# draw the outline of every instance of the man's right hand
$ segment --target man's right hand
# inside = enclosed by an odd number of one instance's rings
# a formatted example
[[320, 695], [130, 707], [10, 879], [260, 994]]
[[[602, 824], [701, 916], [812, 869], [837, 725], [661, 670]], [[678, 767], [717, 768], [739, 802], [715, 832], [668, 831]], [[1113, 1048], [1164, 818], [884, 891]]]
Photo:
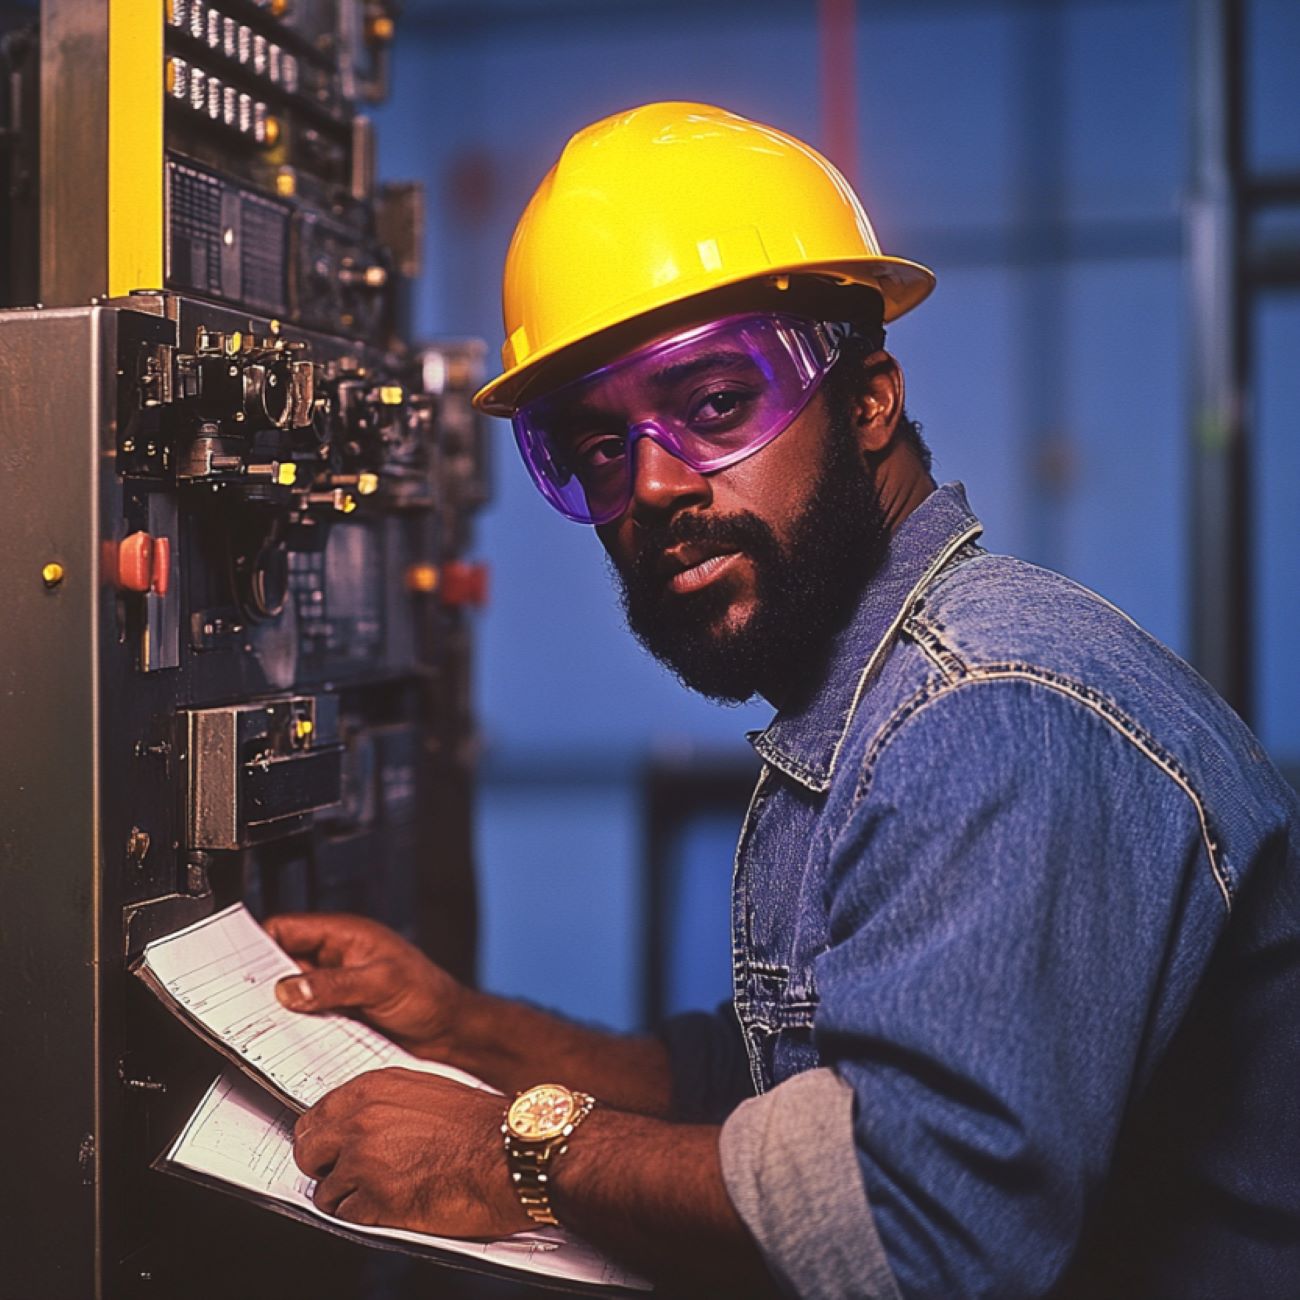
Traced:
[[468, 990], [411, 944], [379, 922], [350, 914], [302, 913], [274, 916], [264, 923], [268, 932], [303, 968], [303, 974], [278, 981], [276, 995], [284, 1006], [299, 1012], [354, 1011], [416, 1055], [434, 1057], [446, 1055], [455, 1022]]
[[562, 1082], [592, 1093], [611, 1105], [649, 1115], [667, 1115], [671, 1098], [671, 1074], [666, 1050], [656, 1038], [617, 1035], [576, 1025], [534, 1007], [465, 987], [382, 923], [349, 914], [301, 913], [271, 917], [264, 927], [303, 968], [303, 974], [282, 979], [275, 989], [284, 1006], [299, 1012], [353, 1011], [416, 1055], [462, 1068], [509, 1094], [541, 1081]]

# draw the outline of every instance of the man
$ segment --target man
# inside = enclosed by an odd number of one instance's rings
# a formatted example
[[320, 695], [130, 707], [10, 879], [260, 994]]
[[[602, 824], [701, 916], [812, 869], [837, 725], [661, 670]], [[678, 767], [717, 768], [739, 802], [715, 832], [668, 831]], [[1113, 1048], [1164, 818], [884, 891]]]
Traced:
[[306, 969], [281, 995], [301, 1011], [350, 1006], [419, 1054], [467, 1068], [513, 1097], [503, 1150], [501, 1098], [398, 1070], [367, 1075], [330, 1095], [298, 1122], [295, 1157], [319, 1181], [317, 1203], [345, 1218], [477, 1237], [554, 1219], [660, 1277], [703, 1290], [831, 1296], [1297, 1296], [1300, 1283], [1300, 809], [1241, 722], [1189, 668], [1104, 601], [1056, 575], [984, 551], [960, 486], [936, 487], [881, 327], [929, 293], [929, 271], [881, 254], [859, 201], [827, 161], [791, 137], [708, 106], [661, 103], [601, 121], [574, 138], [525, 211], [506, 262], [506, 371], [477, 397], [482, 409], [511, 416], [528, 472], [553, 506], [596, 530], [615, 568], [631, 628], [691, 686], [719, 698], [767, 697], [777, 716], [754, 743], [765, 763], [738, 846], [734, 891], [735, 1003], [723, 1011], [674, 1019], [655, 1037], [613, 1037], [460, 986], [383, 927], [354, 917], [282, 916], [270, 929]]

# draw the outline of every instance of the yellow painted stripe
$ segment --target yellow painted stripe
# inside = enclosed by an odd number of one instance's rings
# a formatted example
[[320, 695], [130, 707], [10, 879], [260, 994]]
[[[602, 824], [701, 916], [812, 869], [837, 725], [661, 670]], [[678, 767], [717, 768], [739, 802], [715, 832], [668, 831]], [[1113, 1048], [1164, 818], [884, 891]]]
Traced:
[[108, 131], [108, 283], [110, 296], [119, 296], [136, 289], [163, 287], [163, 111], [164, 107], [163, 68], [164, 0], [109, 0]]

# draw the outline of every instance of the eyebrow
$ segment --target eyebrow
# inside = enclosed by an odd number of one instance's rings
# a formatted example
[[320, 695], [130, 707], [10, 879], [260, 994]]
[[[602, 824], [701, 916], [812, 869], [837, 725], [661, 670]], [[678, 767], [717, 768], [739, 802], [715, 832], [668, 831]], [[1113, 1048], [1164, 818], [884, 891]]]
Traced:
[[736, 369], [746, 365], [753, 366], [753, 361], [747, 352], [731, 349], [697, 355], [683, 361], [668, 365], [650, 375], [649, 382], [661, 390], [668, 388], [702, 371], [724, 366]]
[[[732, 348], [699, 354], [676, 363], [669, 364], [647, 376], [647, 383], [662, 392], [704, 371], [725, 367], [734, 371], [744, 368], [754, 368], [754, 361], [747, 352]], [[612, 424], [623, 425], [625, 420], [610, 410], [588, 401], [580, 401], [565, 407], [562, 426], [552, 430], [550, 436], [558, 441], [571, 441], [588, 433], [604, 431]]]
[[565, 410], [563, 420], [548, 433], [554, 442], [567, 449], [578, 439], [589, 434], [605, 432], [620, 432], [626, 425], [626, 421], [611, 412], [582, 401]]

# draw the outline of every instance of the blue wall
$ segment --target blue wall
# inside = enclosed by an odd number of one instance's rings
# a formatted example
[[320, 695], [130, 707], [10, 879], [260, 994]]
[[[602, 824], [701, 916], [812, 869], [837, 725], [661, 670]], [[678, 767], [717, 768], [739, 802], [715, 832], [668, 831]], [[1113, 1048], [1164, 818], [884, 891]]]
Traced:
[[[987, 526], [986, 543], [1059, 568], [1107, 595], [1177, 649], [1187, 652], [1188, 473], [1181, 207], [1188, 178], [1189, 5], [1170, 0], [1065, 5], [864, 4], [858, 29], [860, 188], [886, 249], [930, 263], [940, 278], [935, 297], [890, 333], [942, 479], [962, 478]], [[482, 618], [479, 701], [486, 744], [480, 839], [485, 904], [484, 981], [619, 1026], [636, 1021], [642, 953], [637, 768], [653, 752], [740, 753], [742, 731], [766, 720], [765, 708], [719, 709], [688, 695], [638, 650], [622, 628], [595, 536], [551, 513], [524, 478], [502, 424], [497, 499], [482, 521], [481, 548], [495, 572], [492, 605]], [[379, 115], [383, 174], [423, 179], [429, 195], [428, 269], [418, 307], [422, 333], [478, 333], [499, 344], [498, 279], [513, 221], [572, 130], [607, 112], [655, 98], [696, 98], [719, 103], [819, 141], [815, 5], [523, 9], [407, 20], [398, 45], [395, 98]], [[567, 905], [548, 908], [539, 878], [561, 888]], [[707, 829], [693, 840], [718, 854], [719, 836]], [[729, 874], [729, 850], [715, 868]]]

